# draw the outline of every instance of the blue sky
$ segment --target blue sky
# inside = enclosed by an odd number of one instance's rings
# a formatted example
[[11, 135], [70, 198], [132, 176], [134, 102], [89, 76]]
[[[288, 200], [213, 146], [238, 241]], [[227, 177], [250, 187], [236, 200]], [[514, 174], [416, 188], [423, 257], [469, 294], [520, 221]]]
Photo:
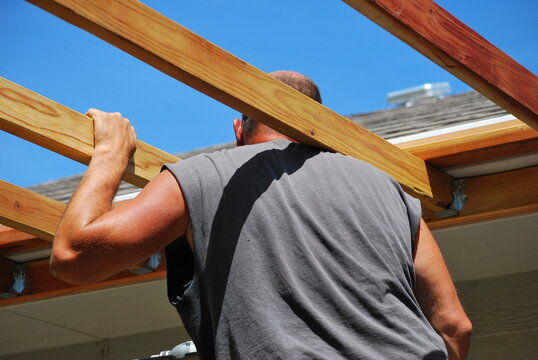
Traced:
[[[388, 107], [385, 96], [389, 92], [430, 82], [449, 81], [454, 93], [468, 91], [469, 87], [340, 1], [336, 0], [273, 0], [269, 1], [217, 0], [208, 1], [144, 0], [146, 4], [221, 47], [264, 71], [290, 69], [305, 73], [315, 80], [321, 88], [324, 104], [343, 115], [379, 110]], [[171, 153], [175, 153], [233, 140], [231, 122], [237, 112], [165, 75], [116, 48], [22, 0], [0, 1], [0, 76], [19, 84], [80, 112], [95, 107], [108, 111], [121, 111], [135, 126], [140, 139]], [[535, 0], [440, 0], [439, 4], [534, 73], [538, 73], [538, 23], [536, 19], [538, 4]], [[0, 179], [23, 187], [83, 172], [84, 166], [6, 133], [0, 130]]]

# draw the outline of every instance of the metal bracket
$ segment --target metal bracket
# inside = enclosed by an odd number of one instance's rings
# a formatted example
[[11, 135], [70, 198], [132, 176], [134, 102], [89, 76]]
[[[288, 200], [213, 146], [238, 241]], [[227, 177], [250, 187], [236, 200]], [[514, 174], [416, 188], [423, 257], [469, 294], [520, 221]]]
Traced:
[[441, 218], [445, 218], [452, 217], [458, 215], [465, 205], [468, 199], [468, 195], [465, 195], [464, 190], [466, 183], [462, 180], [454, 180], [452, 184], [453, 201], [449, 209], [443, 210], [444, 211], [435, 212], [435, 216], [436, 215]]
[[176, 346], [171, 350], [161, 351], [159, 355], [152, 355], [149, 359], [166, 359], [173, 360], [186, 358], [190, 358], [198, 354], [197, 349], [193, 341], [187, 341]]
[[26, 273], [28, 266], [23, 264], [18, 264], [14, 267], [13, 274], [13, 283], [10, 289], [6, 292], [0, 295], [0, 299], [14, 298], [20, 296], [26, 287]]
[[160, 252], [151, 256], [145, 263], [142, 267], [136, 269], [130, 270], [133, 273], [138, 275], [147, 274], [155, 271], [160, 264], [162, 259], [162, 255]]

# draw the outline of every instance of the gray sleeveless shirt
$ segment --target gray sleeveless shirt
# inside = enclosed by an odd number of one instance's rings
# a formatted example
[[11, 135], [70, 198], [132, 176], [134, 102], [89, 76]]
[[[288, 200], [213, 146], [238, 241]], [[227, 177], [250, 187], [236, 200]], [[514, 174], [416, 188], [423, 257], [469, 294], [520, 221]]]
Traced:
[[402, 191], [398, 183], [386, 174], [365, 163], [343, 155], [320, 150], [283, 140], [194, 156], [175, 164], [164, 165], [176, 176], [186, 200], [193, 233], [194, 257], [181, 238], [167, 247], [169, 299], [176, 307], [203, 360], [204, 359], [447, 359], [446, 348], [421, 311], [413, 292], [415, 278], [412, 256], [415, 239], [420, 219], [420, 203]]

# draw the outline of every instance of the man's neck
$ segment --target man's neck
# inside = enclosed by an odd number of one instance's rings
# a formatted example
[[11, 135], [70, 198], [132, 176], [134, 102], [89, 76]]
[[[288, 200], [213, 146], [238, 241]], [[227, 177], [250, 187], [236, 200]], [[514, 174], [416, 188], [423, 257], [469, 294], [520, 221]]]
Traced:
[[271, 132], [273, 133], [254, 133], [246, 142], [245, 140], [245, 145], [249, 145], [261, 143], [268, 142], [281, 139], [285, 139], [293, 142], [297, 142], [296, 141], [282, 134], [275, 132]]

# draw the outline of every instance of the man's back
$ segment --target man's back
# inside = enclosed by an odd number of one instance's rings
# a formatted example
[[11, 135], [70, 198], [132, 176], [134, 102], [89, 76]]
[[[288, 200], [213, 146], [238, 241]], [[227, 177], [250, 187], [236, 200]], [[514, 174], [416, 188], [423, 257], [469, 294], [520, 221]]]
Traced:
[[271, 358], [346, 359], [417, 358], [446, 359], [445, 346], [423, 315], [414, 296], [413, 246], [420, 219], [419, 202], [404, 194], [398, 184], [385, 174], [367, 164], [345, 156], [317, 150], [284, 140], [270, 142], [201, 156], [168, 166], [180, 184], [187, 204], [192, 227], [194, 250], [194, 270], [192, 282], [186, 287], [175, 275], [192, 272], [190, 263], [178, 262], [186, 256], [175, 243], [167, 249], [169, 269], [169, 293], [203, 358]]

